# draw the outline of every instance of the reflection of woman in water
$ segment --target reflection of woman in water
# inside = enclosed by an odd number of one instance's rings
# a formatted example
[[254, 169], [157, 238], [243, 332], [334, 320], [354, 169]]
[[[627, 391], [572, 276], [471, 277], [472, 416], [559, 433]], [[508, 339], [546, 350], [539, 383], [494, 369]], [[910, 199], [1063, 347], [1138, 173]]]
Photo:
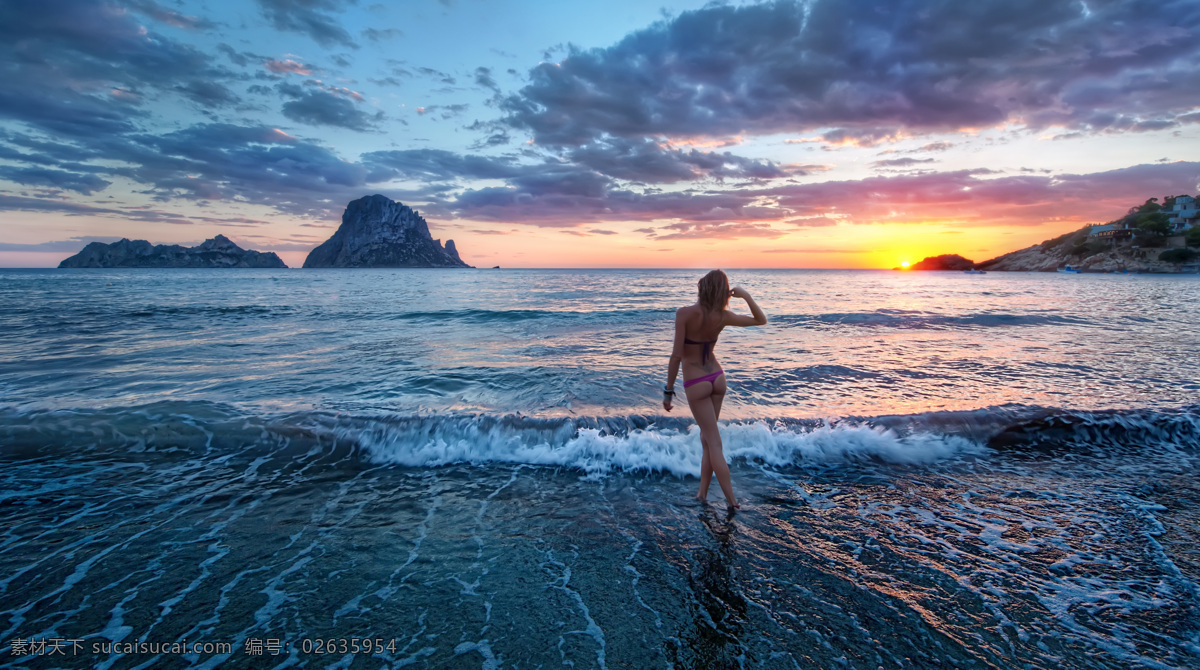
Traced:
[[[663, 406], [667, 412], [673, 408], [674, 384], [682, 361], [685, 396], [700, 430], [703, 451], [698, 499], [706, 500], [711, 477], [715, 473], [728, 505], [734, 508], [739, 507], [733, 493], [728, 465], [725, 460], [717, 422], [726, 389], [724, 374], [712, 351], [720, 333], [725, 326], [743, 327], [767, 324], [767, 317], [747, 292], [738, 286], [730, 290], [726, 275], [720, 270], [712, 270], [698, 282], [698, 303], [676, 310], [674, 345], [670, 359], [667, 384], [664, 390]], [[727, 309], [730, 296], [745, 300], [753, 316], [739, 315]]]

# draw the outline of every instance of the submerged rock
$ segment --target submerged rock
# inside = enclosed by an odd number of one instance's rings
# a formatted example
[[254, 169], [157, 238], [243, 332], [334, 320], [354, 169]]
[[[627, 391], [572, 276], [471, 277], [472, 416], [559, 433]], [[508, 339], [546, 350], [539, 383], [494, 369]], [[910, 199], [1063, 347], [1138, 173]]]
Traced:
[[304, 268], [355, 267], [472, 267], [462, 261], [452, 239], [443, 246], [440, 241], [432, 238], [426, 221], [414, 209], [377, 194], [352, 201], [345, 210], [340, 227], [328, 240], [310, 252], [304, 263]]
[[283, 268], [287, 267], [275, 253], [244, 250], [223, 235], [219, 234], [195, 247], [184, 247], [180, 245], [152, 245], [149, 241], [123, 239], [110, 244], [95, 242], [90, 243], [77, 254], [62, 261], [58, 268]]

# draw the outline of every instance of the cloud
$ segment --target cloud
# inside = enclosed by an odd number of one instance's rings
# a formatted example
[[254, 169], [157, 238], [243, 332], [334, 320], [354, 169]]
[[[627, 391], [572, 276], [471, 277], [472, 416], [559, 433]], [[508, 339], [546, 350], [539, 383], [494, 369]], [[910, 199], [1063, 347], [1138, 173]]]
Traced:
[[117, 100], [79, 92], [39, 89], [30, 82], [25, 83], [29, 86], [21, 91], [19, 86], [0, 84], [0, 117], [23, 122], [31, 126], [55, 135], [82, 138], [88, 138], [100, 135], [116, 135], [136, 130], [134, 121], [144, 115], [140, 111], [129, 107]]
[[282, 111], [285, 116], [295, 121], [312, 125], [324, 125], [344, 128], [361, 132], [374, 130], [383, 117], [383, 112], [369, 114], [359, 109], [353, 99], [361, 100], [361, 96], [345, 89], [333, 89], [325, 88], [306, 91], [295, 85], [280, 86], [280, 91], [294, 99], [283, 104]]
[[745, 194], [752, 197], [769, 198], [778, 206], [801, 214], [816, 215], [835, 210], [855, 224], [922, 223], [936, 221], [967, 226], [1037, 226], [1053, 220], [1077, 221], [1081, 224], [1115, 219], [1131, 205], [1144, 201], [1147, 193], [1166, 194], [1189, 189], [1200, 180], [1200, 162], [1180, 162], [1168, 164], [1148, 164], [1090, 174], [1030, 175], [996, 176], [989, 171], [969, 170], [806, 184], [791, 184]]
[[243, 67], [249, 65], [252, 59], [254, 58], [252, 54], [237, 51], [226, 43], [222, 43], [217, 46], [217, 50], [224, 54], [235, 64]]
[[760, 253], [799, 254], [855, 254], [870, 253], [867, 251], [861, 250], [830, 248], [788, 248], [784, 249], [776, 249], [764, 250]]
[[404, 35], [403, 31], [393, 28], [382, 29], [368, 28], [362, 32], [362, 35], [373, 42], [381, 42], [386, 41], [400, 37]]
[[17, 183], [33, 186], [42, 186], [65, 189], [88, 195], [107, 188], [111, 183], [93, 174], [84, 174], [42, 167], [16, 167], [0, 165], [0, 178]]
[[432, 79], [435, 79], [442, 83], [450, 85], [454, 85], [458, 82], [453, 76], [442, 71], [427, 67], [418, 67], [414, 70], [420, 74]]
[[490, 90], [498, 94], [500, 93], [500, 89], [497, 83], [493, 77], [490, 69], [485, 67], [477, 67], [474, 74], [474, 80], [477, 85]]
[[519, 233], [516, 229], [506, 231], [491, 229], [472, 229], [468, 232], [479, 235], [509, 235]]
[[416, 110], [417, 114], [421, 116], [435, 114], [443, 120], [446, 120], [462, 114], [469, 108], [469, 104], [453, 104], [449, 105], [432, 105], [417, 107]]
[[0, 211], [20, 211], [57, 212], [69, 215], [102, 214], [121, 214], [119, 210], [97, 207], [58, 199], [44, 198], [37, 198], [0, 194]]
[[7, 252], [58, 252], [75, 253], [91, 242], [113, 243], [120, 240], [120, 237], [110, 236], [80, 236], [63, 240], [51, 241], [33, 244], [7, 243], [0, 242], [0, 251]]
[[386, 77], [377, 79], [373, 78], [369, 78], [366, 80], [379, 86], [393, 86], [398, 87], [402, 86], [402, 82], [394, 77]]
[[719, 180], [727, 178], [754, 179], [770, 179], [784, 177], [790, 174], [804, 174], [803, 170], [791, 170], [769, 161], [744, 158], [728, 153], [703, 152], [695, 149], [686, 152], [649, 140], [629, 140], [618, 138], [610, 138], [574, 148], [567, 154], [572, 161], [612, 177], [630, 181], [652, 183], [670, 183], [708, 178]]
[[[1200, 162], [1180, 162], [1134, 166], [1105, 172], [1077, 175], [997, 175], [988, 170], [968, 170], [801, 184], [789, 184], [725, 191], [635, 192], [599, 173], [564, 164], [509, 180], [506, 186], [469, 189], [437, 203], [438, 210], [460, 218], [521, 223], [545, 227], [568, 227], [608, 221], [656, 221], [675, 218], [681, 226], [675, 233], [697, 235], [702, 231], [770, 234], [768, 230], [852, 223], [860, 225], [905, 224], [937, 222], [965, 226], [1037, 226], [1054, 220], [1073, 220], [1082, 223], [1110, 220], [1146, 198], [1146, 193], [1166, 194], [1193, 190], [1200, 179]], [[758, 228], [712, 230], [706, 225], [755, 224]]]
[[204, 124], [161, 135], [138, 135], [122, 143], [113, 143], [106, 150], [107, 157], [130, 165], [111, 169], [111, 173], [145, 185], [156, 198], [164, 201], [175, 199], [213, 201], [231, 201], [266, 205], [288, 214], [325, 218], [340, 213], [346, 202], [361, 195], [368, 184], [368, 169], [361, 164], [345, 161], [321, 143], [300, 139], [267, 126], [241, 126], [229, 124]]
[[[91, 215], [141, 221], [185, 225], [201, 222], [211, 225], [241, 227], [261, 225], [267, 222], [240, 217], [213, 217], [190, 214], [186, 215], [143, 207], [119, 208], [100, 207], [51, 198], [37, 198], [0, 194], [0, 211], [56, 212], [69, 216]], [[110, 238], [71, 238], [93, 241], [103, 241]]]
[[478, 120], [464, 127], [464, 129], [476, 132], [487, 133], [486, 137], [475, 142], [472, 146], [473, 151], [488, 147], [501, 146], [511, 142], [511, 138], [506, 127], [501, 124], [493, 122], [484, 122]]
[[870, 163], [870, 167], [907, 167], [915, 165], [933, 163], [937, 159], [929, 158], [921, 159], [909, 157], [881, 160]]
[[517, 177], [527, 171], [510, 159], [458, 154], [450, 151], [431, 149], [372, 151], [362, 156], [362, 163], [371, 170], [372, 180], [383, 181], [396, 178], [419, 179], [430, 181], [445, 181], [459, 179], [504, 179]]
[[788, 219], [784, 222], [790, 225], [799, 228], [836, 226], [838, 222], [831, 218], [824, 216], [808, 216], [804, 217], [797, 217]]
[[306, 34], [319, 44], [327, 47], [340, 44], [351, 48], [358, 48], [357, 44], [346, 30], [329, 14], [340, 12], [347, 3], [341, 0], [257, 0], [263, 14], [277, 30]]
[[[45, 3], [7, 3], [0, 21], [0, 118], [20, 122], [52, 134], [84, 139], [132, 132], [147, 113], [141, 108], [148, 96], [157, 98], [160, 93], [178, 94], [210, 108], [230, 103], [236, 98], [222, 83], [235, 75], [213, 64], [213, 58], [194, 48], [148, 29], [138, 21], [136, 14], [115, 3], [89, 0], [58, 0]], [[166, 11], [151, 2], [135, 2], [131, 5], [137, 12], [174, 25], [181, 23], [197, 28], [208, 24]]]
[[545, 62], [530, 70], [529, 84], [501, 101], [507, 122], [545, 146], [582, 146], [607, 136], [634, 138], [754, 135], [820, 131], [824, 142], [868, 146], [899, 137], [1014, 124], [1036, 129], [1060, 126], [1087, 132], [1134, 131], [1168, 127], [1178, 115], [1193, 112], [1200, 73], [1194, 66], [1200, 43], [1196, 38], [1200, 15], [1189, 3], [1056, 3], [1004, 0], [930, 4], [923, 0], [899, 0], [882, 5], [874, 0], [816, 0], [804, 4], [784, 0], [750, 5], [715, 4], [663, 20], [604, 49], [570, 49], [561, 62]]
[[162, 23], [187, 30], [210, 30], [216, 28], [216, 24], [211, 21], [197, 17], [187, 16], [163, 7], [152, 0], [125, 0], [127, 6], [142, 14]]
[[760, 221], [781, 220], [792, 213], [788, 210], [771, 206], [755, 206], [757, 198], [738, 192], [705, 191], [653, 192], [643, 193], [621, 187], [611, 178], [596, 171], [565, 163], [556, 165], [546, 164], [529, 167], [519, 176], [508, 179], [505, 186], [466, 189], [450, 199], [441, 200], [437, 207], [446, 214], [466, 219], [502, 221], [548, 227], [573, 227], [581, 224], [611, 221], [649, 221], [672, 219], [693, 222], [728, 221], [752, 218]]
[[[680, 223], [661, 227], [656, 230], [656, 234], [652, 236], [656, 241], [682, 239], [736, 239], [748, 237], [778, 238], [784, 236], [787, 232], [774, 229], [769, 224], [753, 223], [718, 223], [692, 224]], [[665, 233], [661, 231], [670, 231]]]
[[916, 150], [918, 152], [940, 152], [948, 150], [954, 146], [954, 143], [943, 141], [939, 141], [924, 145]]
[[178, 91], [193, 101], [207, 108], [214, 108], [237, 104], [240, 100], [231, 90], [218, 82], [201, 80], [193, 80], [175, 87]]
[[265, 67], [270, 71], [276, 74], [297, 74], [307, 76], [313, 73], [312, 68], [297, 61], [290, 59], [281, 60], [273, 59], [267, 59], [264, 63]]

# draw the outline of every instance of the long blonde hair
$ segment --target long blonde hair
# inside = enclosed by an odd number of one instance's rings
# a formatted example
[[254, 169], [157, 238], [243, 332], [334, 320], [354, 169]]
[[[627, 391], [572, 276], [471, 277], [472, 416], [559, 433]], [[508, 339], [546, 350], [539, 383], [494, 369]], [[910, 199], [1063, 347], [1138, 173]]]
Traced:
[[708, 272], [698, 283], [698, 301], [705, 314], [724, 311], [728, 304], [730, 296], [729, 282], [725, 273], [718, 269]]

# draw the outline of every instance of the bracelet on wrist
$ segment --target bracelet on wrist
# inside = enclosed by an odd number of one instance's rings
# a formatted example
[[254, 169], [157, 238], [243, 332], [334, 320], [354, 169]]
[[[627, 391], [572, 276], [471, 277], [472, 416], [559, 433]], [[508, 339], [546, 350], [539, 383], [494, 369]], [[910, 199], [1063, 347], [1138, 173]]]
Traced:
[[669, 388], [664, 388], [663, 393], [665, 395], [675, 395], [675, 391], [674, 391], [673, 387]]

